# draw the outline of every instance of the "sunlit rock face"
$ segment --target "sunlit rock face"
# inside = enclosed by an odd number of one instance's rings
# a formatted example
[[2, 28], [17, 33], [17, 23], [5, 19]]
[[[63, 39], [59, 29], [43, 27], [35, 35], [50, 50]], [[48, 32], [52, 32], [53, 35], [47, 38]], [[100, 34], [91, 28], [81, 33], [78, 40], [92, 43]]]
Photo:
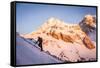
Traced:
[[71, 62], [86, 61], [92, 61], [96, 60], [96, 44], [95, 39], [96, 39], [94, 36], [92, 40], [91, 38], [92, 34], [91, 35], [90, 37], [90, 33], [97, 34], [96, 33], [96, 25], [95, 27], [96, 23], [95, 18], [90, 15], [88, 15], [84, 17], [82, 21], [78, 24], [69, 24], [68, 22], [68, 24], [61, 20], [53, 17], [48, 19], [43, 25], [39, 27], [36, 31], [26, 35], [23, 35], [24, 38], [32, 38], [36, 40], [37, 40], [38, 36], [42, 38], [43, 40], [43, 44], [42, 42], [43, 48], [43, 50], [49, 54], [65, 62]]

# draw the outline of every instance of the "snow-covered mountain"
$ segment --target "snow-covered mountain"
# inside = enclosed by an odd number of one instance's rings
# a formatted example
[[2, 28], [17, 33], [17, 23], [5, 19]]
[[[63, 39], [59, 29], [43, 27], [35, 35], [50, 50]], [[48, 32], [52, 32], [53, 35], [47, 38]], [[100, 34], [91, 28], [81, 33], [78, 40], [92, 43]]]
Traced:
[[[41, 37], [43, 39], [42, 46], [43, 44], [43, 49], [46, 53], [47, 52], [52, 55], [60, 59], [65, 62], [71, 62], [86, 61], [92, 61], [96, 60], [96, 42], [92, 40], [91, 41], [91, 37], [87, 35], [89, 34], [83, 30], [84, 26], [83, 21], [79, 24], [67, 24], [63, 21], [59, 19], [53, 17], [51, 18], [50, 18], [39, 28], [34, 32], [24, 35], [21, 35], [25, 38], [29, 38], [37, 40], [38, 37]], [[88, 23], [88, 25], [93, 27], [94, 29], [95, 25], [92, 23], [93, 24], [86, 22], [84, 23]], [[84, 17], [86, 18], [89, 16]], [[91, 31], [91, 30], [92, 29], [88, 30]]]

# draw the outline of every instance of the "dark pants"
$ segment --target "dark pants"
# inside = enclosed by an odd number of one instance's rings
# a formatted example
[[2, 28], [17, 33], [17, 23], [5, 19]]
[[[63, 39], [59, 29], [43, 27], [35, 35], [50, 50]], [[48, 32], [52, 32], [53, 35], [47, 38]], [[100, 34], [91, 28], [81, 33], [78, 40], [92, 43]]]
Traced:
[[39, 46], [41, 49], [42, 52], [43, 50], [42, 43], [40, 43]]

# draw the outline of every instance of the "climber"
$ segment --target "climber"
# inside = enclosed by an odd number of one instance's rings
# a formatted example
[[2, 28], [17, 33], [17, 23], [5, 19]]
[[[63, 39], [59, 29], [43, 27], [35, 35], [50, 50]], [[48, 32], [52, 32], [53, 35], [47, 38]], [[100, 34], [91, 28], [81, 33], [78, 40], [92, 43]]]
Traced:
[[41, 51], [43, 51], [42, 42], [43, 41], [41, 37], [40, 38], [39, 36], [37, 41], [39, 42], [38, 45], [41, 49]]

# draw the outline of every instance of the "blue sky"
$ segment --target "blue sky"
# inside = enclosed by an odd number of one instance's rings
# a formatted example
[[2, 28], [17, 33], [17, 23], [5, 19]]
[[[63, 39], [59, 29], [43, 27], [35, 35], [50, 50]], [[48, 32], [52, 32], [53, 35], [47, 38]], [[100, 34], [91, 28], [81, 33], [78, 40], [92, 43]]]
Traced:
[[55, 17], [64, 21], [68, 23], [79, 23], [85, 15], [89, 14], [94, 15], [96, 15], [96, 8], [94, 7], [87, 7], [71, 6], [52, 5], [38, 4], [21, 3], [17, 3], [16, 6], [16, 26], [17, 26], [16, 28], [17, 32], [21, 33], [19, 34], [24, 34], [29, 33], [34, 31], [45, 22], [48, 18], [53, 17]]

